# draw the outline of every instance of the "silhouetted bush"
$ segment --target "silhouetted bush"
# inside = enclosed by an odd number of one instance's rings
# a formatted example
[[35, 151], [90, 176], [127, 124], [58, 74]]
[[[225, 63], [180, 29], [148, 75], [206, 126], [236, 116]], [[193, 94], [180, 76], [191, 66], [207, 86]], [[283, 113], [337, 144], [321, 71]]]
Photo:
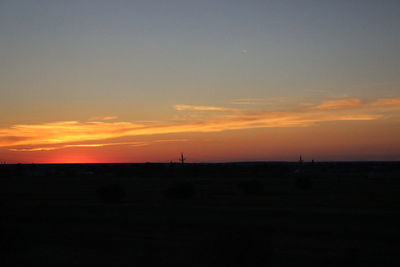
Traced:
[[103, 186], [98, 189], [97, 190], [97, 195], [100, 200], [107, 203], [118, 203], [122, 201], [126, 196], [126, 193], [124, 189], [118, 184], [111, 184], [109, 185]]
[[264, 185], [261, 181], [257, 180], [249, 180], [247, 181], [242, 181], [238, 184], [238, 188], [244, 193], [248, 195], [260, 195], [264, 193]]
[[195, 186], [193, 183], [187, 182], [180, 182], [167, 189], [164, 193], [164, 197], [171, 199], [187, 199], [192, 198], [196, 195], [197, 191]]
[[299, 176], [295, 178], [294, 183], [295, 187], [301, 190], [310, 190], [312, 188], [313, 184], [313, 183], [310, 177], [304, 176]]

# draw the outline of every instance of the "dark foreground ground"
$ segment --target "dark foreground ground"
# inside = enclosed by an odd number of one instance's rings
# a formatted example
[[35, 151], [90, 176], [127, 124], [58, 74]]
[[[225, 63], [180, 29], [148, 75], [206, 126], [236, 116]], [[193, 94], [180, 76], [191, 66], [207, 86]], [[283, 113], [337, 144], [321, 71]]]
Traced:
[[101, 164], [79, 165], [0, 165], [0, 247], [1, 251], [0, 266], [400, 266], [400, 163], [370, 163], [317, 163], [313, 164], [285, 163], [197, 164], [174, 165], [164, 164]]

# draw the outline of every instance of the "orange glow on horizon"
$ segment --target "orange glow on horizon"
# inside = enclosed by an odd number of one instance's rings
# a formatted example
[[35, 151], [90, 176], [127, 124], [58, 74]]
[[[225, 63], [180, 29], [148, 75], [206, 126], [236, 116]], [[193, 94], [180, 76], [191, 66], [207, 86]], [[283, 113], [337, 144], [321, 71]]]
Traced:
[[386, 148], [381, 154], [393, 158], [397, 158], [399, 128], [396, 120], [400, 114], [400, 102], [398, 98], [382, 99], [366, 102], [355, 98], [323, 102], [319, 104], [303, 106], [298, 104], [284, 110], [243, 109], [239, 110], [221, 107], [180, 105], [179, 112], [194, 112], [173, 120], [134, 123], [128, 121], [122, 122], [112, 121], [116, 116], [104, 117], [109, 121], [62, 121], [49, 123], [27, 124], [18, 124], [0, 129], [0, 157], [15, 161], [46, 163], [165, 162], [175, 161], [178, 154], [182, 151], [192, 155], [189, 161], [196, 162], [235, 161], [245, 160], [290, 160], [292, 155], [304, 154], [308, 153], [321, 156], [338, 155], [353, 155], [358, 158], [365, 154], [374, 155], [378, 148]]
[[63, 163], [67, 164], [71, 164], [76, 163], [74, 164], [85, 163], [101, 163], [102, 161], [97, 158], [91, 153], [80, 152], [76, 151], [78, 152], [69, 152], [60, 154], [49, 158], [48, 163], [57, 164], [63, 164]]

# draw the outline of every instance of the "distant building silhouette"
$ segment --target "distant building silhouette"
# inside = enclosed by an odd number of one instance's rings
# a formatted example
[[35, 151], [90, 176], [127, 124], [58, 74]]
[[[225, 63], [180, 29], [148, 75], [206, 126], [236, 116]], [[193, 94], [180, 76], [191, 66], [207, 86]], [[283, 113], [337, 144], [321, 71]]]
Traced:
[[299, 163], [302, 164], [304, 162], [302, 158], [302, 155], [300, 155], [299, 159]]

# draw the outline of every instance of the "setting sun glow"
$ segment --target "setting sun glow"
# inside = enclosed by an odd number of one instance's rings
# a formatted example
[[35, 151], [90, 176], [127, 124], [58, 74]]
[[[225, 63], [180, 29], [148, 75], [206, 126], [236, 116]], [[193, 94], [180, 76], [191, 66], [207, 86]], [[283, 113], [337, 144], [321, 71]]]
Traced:
[[13, 163], [154, 162], [173, 162], [183, 151], [191, 162], [294, 160], [301, 154], [307, 159], [328, 160], [400, 160], [400, 52], [398, 5], [369, 1], [363, 5], [341, 1], [318, 2], [305, 1], [245, 1], [209, 3], [205, 1], [194, 1], [179, 5], [141, 1], [85, 1], [77, 3], [73, 1], [27, 1], [23, 3], [5, 0], [0, 3], [0, 91], [0, 161]]

